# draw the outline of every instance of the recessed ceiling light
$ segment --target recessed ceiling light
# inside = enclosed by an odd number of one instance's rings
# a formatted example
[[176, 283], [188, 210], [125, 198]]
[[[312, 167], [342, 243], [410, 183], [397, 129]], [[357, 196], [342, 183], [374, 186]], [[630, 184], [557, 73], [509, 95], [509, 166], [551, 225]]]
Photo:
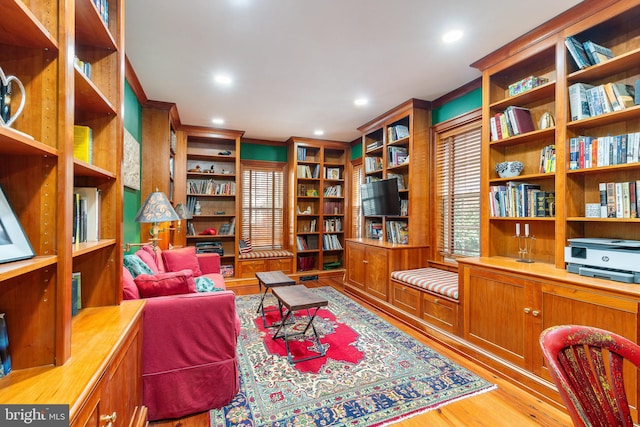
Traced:
[[222, 85], [229, 85], [232, 83], [232, 79], [230, 76], [223, 74], [216, 74], [214, 78], [215, 82]]
[[461, 39], [464, 33], [460, 30], [453, 30], [445, 33], [442, 37], [443, 42], [448, 43], [452, 43]]
[[319, 136], [324, 135], [324, 131], [320, 129], [318, 129], [314, 131], [314, 135]]
[[358, 106], [362, 106], [367, 105], [369, 101], [365, 98], [358, 98], [354, 100], [354, 105]]
[[220, 118], [214, 118], [213, 117], [212, 122], [217, 125], [221, 125], [225, 123], [224, 119]]

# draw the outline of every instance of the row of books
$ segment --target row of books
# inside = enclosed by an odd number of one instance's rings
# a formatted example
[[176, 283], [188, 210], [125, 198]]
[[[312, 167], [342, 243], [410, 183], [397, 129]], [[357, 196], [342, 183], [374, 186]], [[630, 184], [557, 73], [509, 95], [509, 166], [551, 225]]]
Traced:
[[93, 143], [92, 138], [92, 130], [90, 127], [81, 125], [74, 125], [74, 139], [73, 152], [74, 158], [90, 164], [92, 164], [93, 151], [92, 150]]
[[235, 218], [234, 216], [231, 220], [225, 223], [221, 224], [219, 228], [218, 235], [234, 235], [235, 233]]
[[408, 200], [406, 199], [401, 199], [400, 202], [400, 215], [403, 216], [408, 216]]
[[403, 125], [396, 125], [388, 127], [388, 132], [388, 138], [389, 142], [392, 142], [409, 137], [409, 130], [407, 126]]
[[99, 229], [100, 227], [100, 208], [101, 190], [94, 187], [75, 187], [73, 197], [73, 218], [72, 243], [76, 244], [85, 242], [98, 241], [100, 237]]
[[330, 218], [324, 220], [324, 231], [327, 232], [339, 232], [343, 231], [342, 220], [341, 218]]
[[90, 63], [89, 62], [80, 60], [76, 55], [74, 58], [74, 63], [75, 67], [79, 70], [89, 79], [91, 79], [92, 71], [92, 67]]
[[408, 240], [409, 236], [408, 226], [407, 222], [401, 221], [387, 221], [386, 226], [387, 234], [387, 238], [388, 242], [393, 243], [404, 244], [408, 244]]
[[310, 165], [298, 165], [297, 168], [298, 178], [320, 178], [320, 166], [321, 165], [317, 164], [313, 166], [315, 167], [312, 172]]
[[101, 18], [104, 23], [108, 26], [109, 20], [109, 4], [107, 0], [93, 0], [93, 4], [94, 3]]
[[383, 141], [381, 140], [377, 140], [367, 144], [366, 149], [368, 151], [373, 150], [382, 146], [383, 145]]
[[364, 158], [365, 162], [365, 172], [368, 173], [379, 171], [383, 169], [383, 162], [382, 157], [366, 157]]
[[599, 64], [608, 60], [614, 57], [612, 50], [589, 40], [585, 42], [580, 42], [577, 38], [570, 36], [565, 38], [565, 44], [572, 58], [579, 69], [583, 69], [593, 65]]
[[492, 217], [549, 217], [554, 216], [555, 193], [541, 190], [540, 185], [521, 182], [510, 181], [503, 185], [495, 185], [490, 187], [490, 212]]
[[[298, 147], [297, 150], [297, 157], [298, 161], [307, 161], [307, 148], [305, 147]], [[315, 153], [317, 153], [317, 149], [313, 149], [312, 151], [314, 155], [314, 157], [309, 159], [312, 161], [315, 161]]]
[[635, 105], [639, 100], [635, 100], [635, 89], [633, 85], [622, 83], [607, 83], [595, 86], [590, 84], [578, 82], [569, 86], [569, 97], [571, 120], [579, 120], [625, 109]]
[[337, 235], [333, 234], [334, 235], [329, 235], [325, 234], [324, 236], [323, 234], [323, 250], [340, 250], [344, 249], [340, 242]]
[[342, 201], [329, 201], [325, 200], [323, 204], [323, 214], [328, 215], [342, 215], [343, 211], [343, 205]]
[[204, 180], [206, 179], [187, 179], [187, 194], [208, 195], [236, 195], [236, 186], [234, 181], [216, 181], [212, 179]]
[[394, 146], [392, 147], [388, 147], [388, 165], [391, 167], [398, 166], [404, 164], [409, 161], [409, 157], [408, 152], [406, 147], [398, 147]]
[[540, 158], [539, 173], [554, 173], [556, 170], [556, 158], [555, 145], [551, 144], [544, 147], [541, 151]]
[[312, 235], [308, 236], [296, 236], [296, 246], [298, 251], [314, 250], [318, 250], [318, 236]]
[[402, 190], [406, 189], [403, 175], [394, 173], [388, 173], [386, 177], [390, 179], [394, 178], [397, 180], [398, 190]]
[[324, 192], [324, 196], [329, 197], [342, 197], [342, 186], [340, 185], [332, 185], [334, 186], [329, 186], [325, 187]]
[[490, 118], [490, 126], [491, 140], [495, 141], [530, 132], [536, 129], [535, 128], [529, 108], [514, 106], [508, 106], [504, 112], [495, 114], [494, 116]]
[[569, 169], [574, 170], [623, 164], [640, 162], [640, 132], [619, 135], [598, 137], [580, 136], [570, 138], [569, 147]]
[[[309, 220], [306, 224], [300, 221], [298, 225], [298, 232], [312, 232], [312, 233], [317, 231], [316, 226], [317, 228], [317, 219], [313, 219]], [[299, 227], [303, 227], [302, 231]]]
[[599, 183], [599, 190], [601, 214], [600, 217], [607, 218], [639, 218], [638, 213], [640, 213], [640, 180], [635, 181]]
[[381, 237], [382, 235], [382, 231], [383, 227], [381, 222], [371, 221], [367, 221], [366, 226], [366, 234], [365, 234], [368, 238], [377, 239]]

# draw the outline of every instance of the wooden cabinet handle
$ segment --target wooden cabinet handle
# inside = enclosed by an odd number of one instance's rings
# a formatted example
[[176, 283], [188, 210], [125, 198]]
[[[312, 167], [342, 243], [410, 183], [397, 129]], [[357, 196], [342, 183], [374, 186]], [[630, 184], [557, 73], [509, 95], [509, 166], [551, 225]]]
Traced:
[[368, 264], [368, 261], [366, 260], [361, 261], [365, 264]]
[[117, 414], [115, 411], [110, 415], [101, 415], [100, 417], [100, 421], [103, 422], [107, 422], [107, 423], [106, 427], [112, 427], [117, 418]]
[[540, 311], [536, 310], [535, 309], [532, 313], [532, 314], [534, 317], [538, 317], [540, 313]]
[[439, 302], [439, 298], [434, 298], [433, 301], [434, 304], [438, 304]]
[[524, 307], [524, 312], [525, 314], [529, 314], [531, 311], [531, 309], [527, 307], [525, 309]]

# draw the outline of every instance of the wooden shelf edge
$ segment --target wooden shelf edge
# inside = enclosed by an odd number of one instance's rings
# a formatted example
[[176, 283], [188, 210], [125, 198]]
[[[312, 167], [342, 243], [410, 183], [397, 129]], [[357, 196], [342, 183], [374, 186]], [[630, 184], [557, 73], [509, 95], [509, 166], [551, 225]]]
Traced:
[[26, 260], [15, 261], [4, 264], [0, 264], [0, 282], [6, 280], [23, 275], [24, 274], [55, 265], [57, 263], [58, 257], [54, 255], [48, 256], [39, 256]]
[[102, 239], [96, 242], [86, 242], [74, 244], [72, 247], [73, 256], [75, 257], [80, 256], [91, 253], [98, 250], [114, 245], [117, 241], [114, 239]]
[[58, 152], [56, 148], [47, 145], [41, 142], [35, 140], [32, 136], [12, 128], [4, 126], [0, 126], [0, 153], [5, 154], [33, 155], [38, 156], [58, 156]]
[[47, 50], [58, 51], [59, 47], [57, 41], [44, 26], [24, 4], [22, 1], [14, 0], [3, 3], [3, 25], [4, 29], [0, 43], [11, 45], [13, 44], [33, 48]]

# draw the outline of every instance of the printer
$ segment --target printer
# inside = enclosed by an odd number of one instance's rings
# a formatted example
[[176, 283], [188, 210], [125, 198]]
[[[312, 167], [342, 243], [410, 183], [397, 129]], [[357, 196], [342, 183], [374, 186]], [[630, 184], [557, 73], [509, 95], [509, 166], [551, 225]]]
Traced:
[[567, 271], [585, 276], [606, 279], [628, 283], [640, 283], [640, 241], [632, 240], [597, 238], [568, 238], [569, 246], [565, 247], [565, 262], [567, 262]]

